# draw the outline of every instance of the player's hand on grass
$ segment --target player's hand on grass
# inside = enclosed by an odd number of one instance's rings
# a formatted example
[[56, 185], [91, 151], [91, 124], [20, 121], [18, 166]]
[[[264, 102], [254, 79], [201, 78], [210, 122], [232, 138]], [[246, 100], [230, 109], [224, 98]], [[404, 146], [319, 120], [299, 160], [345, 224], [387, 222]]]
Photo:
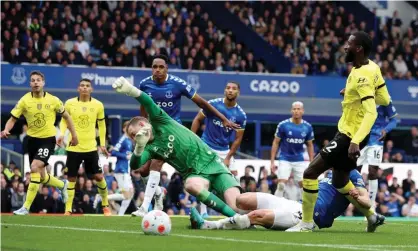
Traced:
[[340, 91], [340, 95], [343, 96], [345, 95], [345, 88], [344, 88]]
[[223, 124], [226, 128], [235, 129], [239, 129], [240, 127], [239, 125], [227, 119], [226, 119], [222, 122]]
[[381, 132], [381, 137], [377, 140], [380, 141], [384, 140], [385, 136], [386, 138], [387, 133], [385, 129], [384, 128]]
[[72, 138], [70, 142], [70, 146], [74, 146], [78, 145], [78, 137], [76, 136], [72, 136]]
[[120, 77], [112, 84], [112, 88], [115, 89], [116, 92], [123, 94], [125, 94], [132, 97], [139, 97], [141, 92], [141, 91], [134, 86], [127, 80], [123, 77]]
[[358, 145], [354, 143], [350, 143], [349, 149], [348, 150], [348, 154], [349, 158], [354, 159], [352, 160], [357, 160], [360, 156], [360, 152], [359, 145]]
[[98, 149], [101, 153], [107, 157], [111, 156], [110, 155], [110, 154], [107, 150], [105, 146], [98, 146]]
[[5, 130], [1, 132], [1, 138], [8, 138], [8, 137], [10, 134], [11, 133]]

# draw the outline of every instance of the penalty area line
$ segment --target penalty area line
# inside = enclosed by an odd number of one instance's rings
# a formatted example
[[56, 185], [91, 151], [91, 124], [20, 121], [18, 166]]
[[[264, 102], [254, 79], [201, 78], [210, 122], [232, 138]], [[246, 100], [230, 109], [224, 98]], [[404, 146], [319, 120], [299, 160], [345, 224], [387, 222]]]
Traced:
[[[221, 237], [203, 236], [196, 235], [178, 234], [170, 234], [170, 236], [193, 239], [200, 239], [217, 241], [234, 242], [238, 243], [261, 244], [284, 246], [314, 247], [318, 247], [336, 249], [357, 250], [380, 251], [403, 251], [401, 250], [392, 249], [399, 247], [395, 245], [391, 245], [385, 246], [391, 249], [382, 249], [382, 245], [358, 245], [340, 244], [336, 245], [326, 244], [302, 243], [290, 242], [284, 242], [268, 241], [258, 240], [238, 239]], [[66, 230], [70, 230], [92, 232], [122, 233], [125, 234], [145, 234], [140, 231], [116, 230], [100, 229], [85, 228], [73, 227], [69, 227], [42, 225], [23, 224], [5, 223], [1, 223], [1, 227], [14, 227], [37, 228], [55, 229]], [[304, 235], [310, 233], [298, 233]], [[405, 246], [398, 246], [401, 247], [407, 247]]]

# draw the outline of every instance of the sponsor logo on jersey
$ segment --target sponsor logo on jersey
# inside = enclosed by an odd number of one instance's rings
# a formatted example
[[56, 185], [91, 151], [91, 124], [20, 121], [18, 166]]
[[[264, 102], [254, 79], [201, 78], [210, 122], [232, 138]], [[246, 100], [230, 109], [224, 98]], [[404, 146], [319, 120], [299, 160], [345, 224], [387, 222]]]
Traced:
[[24, 83], [27, 79], [25, 72], [25, 69], [21, 67], [14, 67], [12, 71], [13, 71], [11, 78], [12, 82], [17, 85], [20, 85]]
[[287, 138], [286, 141], [290, 143], [299, 144], [304, 143], [305, 141], [304, 139], [292, 138]]
[[169, 91], [166, 91], [165, 97], [168, 98], [172, 98], [173, 96], [173, 94], [171, 90], [167, 90]]
[[250, 87], [253, 92], [257, 92], [278, 93], [290, 93], [294, 94], [298, 93], [300, 89], [300, 85], [298, 82], [294, 81], [291, 82], [274, 80], [252, 80], [250, 84]]

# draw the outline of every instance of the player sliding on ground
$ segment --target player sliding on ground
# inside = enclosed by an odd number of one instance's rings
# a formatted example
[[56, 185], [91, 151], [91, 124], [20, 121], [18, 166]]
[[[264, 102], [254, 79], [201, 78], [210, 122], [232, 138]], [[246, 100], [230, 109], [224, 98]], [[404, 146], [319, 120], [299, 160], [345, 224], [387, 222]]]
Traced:
[[[190, 218], [192, 224], [192, 228], [199, 229], [245, 229], [253, 225], [259, 225], [269, 229], [280, 230], [285, 230], [298, 224], [302, 217], [302, 205], [298, 202], [269, 194], [265, 193], [244, 193], [237, 197], [237, 206], [243, 210], [251, 210], [250, 213], [243, 215], [238, 214], [234, 216], [216, 221], [205, 221], [200, 215], [195, 208], [192, 208]], [[319, 183], [319, 194], [314, 210], [314, 219], [315, 225], [319, 228], [328, 228], [332, 226], [335, 218], [343, 214], [351, 202], [340, 194], [332, 184], [332, 173], [326, 178]], [[350, 171], [350, 180], [356, 186], [348, 193], [360, 204], [366, 207], [370, 207], [371, 203], [361, 175], [357, 170]], [[367, 227], [367, 232], [374, 232], [378, 225]]]
[[[196, 135], [185, 127], [181, 125], [155, 104], [149, 96], [132, 85], [125, 78], [119, 77], [112, 86], [118, 93], [125, 94], [134, 98], [143, 105], [149, 117], [149, 120], [143, 117], [133, 117], [127, 127], [127, 135], [136, 142], [133, 154], [130, 161], [130, 166], [132, 170], [138, 169], [152, 159], [163, 160], [175, 168], [184, 178], [186, 191], [211, 208], [229, 217], [234, 216], [238, 210], [236, 206], [236, 198], [240, 193], [239, 184], [225, 165], [215, 152], [214, 152]], [[216, 191], [218, 195], [223, 196], [225, 202], [213, 194], [209, 192], [209, 188]]]

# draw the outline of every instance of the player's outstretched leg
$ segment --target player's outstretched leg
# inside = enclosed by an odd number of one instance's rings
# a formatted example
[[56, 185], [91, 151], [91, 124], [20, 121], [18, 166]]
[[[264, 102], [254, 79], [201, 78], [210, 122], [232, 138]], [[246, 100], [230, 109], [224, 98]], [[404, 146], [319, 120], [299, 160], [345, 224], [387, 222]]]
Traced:
[[188, 178], [185, 182], [185, 187], [186, 191], [193, 195], [200, 201], [205, 204], [209, 207], [221, 213], [226, 216], [230, 217], [235, 216], [236, 212], [218, 197], [212, 193], [210, 193], [207, 189], [209, 186], [209, 181], [203, 178], [194, 176]]
[[310, 164], [308, 168], [304, 171], [303, 178], [303, 183], [302, 206], [302, 221], [297, 225], [293, 227], [286, 230], [288, 232], [308, 232], [312, 231], [314, 227], [313, 216], [314, 207], [317, 200], [319, 188], [318, 178], [321, 173], [325, 172], [328, 168], [325, 162], [319, 153]]
[[27, 193], [26, 199], [24, 205], [19, 209], [13, 212], [14, 215], [25, 215], [29, 214], [29, 211], [32, 204], [39, 190], [39, 188], [41, 181], [41, 172], [45, 172], [45, 165], [42, 161], [35, 159], [34, 159], [31, 164], [31, 177], [30, 182]]

